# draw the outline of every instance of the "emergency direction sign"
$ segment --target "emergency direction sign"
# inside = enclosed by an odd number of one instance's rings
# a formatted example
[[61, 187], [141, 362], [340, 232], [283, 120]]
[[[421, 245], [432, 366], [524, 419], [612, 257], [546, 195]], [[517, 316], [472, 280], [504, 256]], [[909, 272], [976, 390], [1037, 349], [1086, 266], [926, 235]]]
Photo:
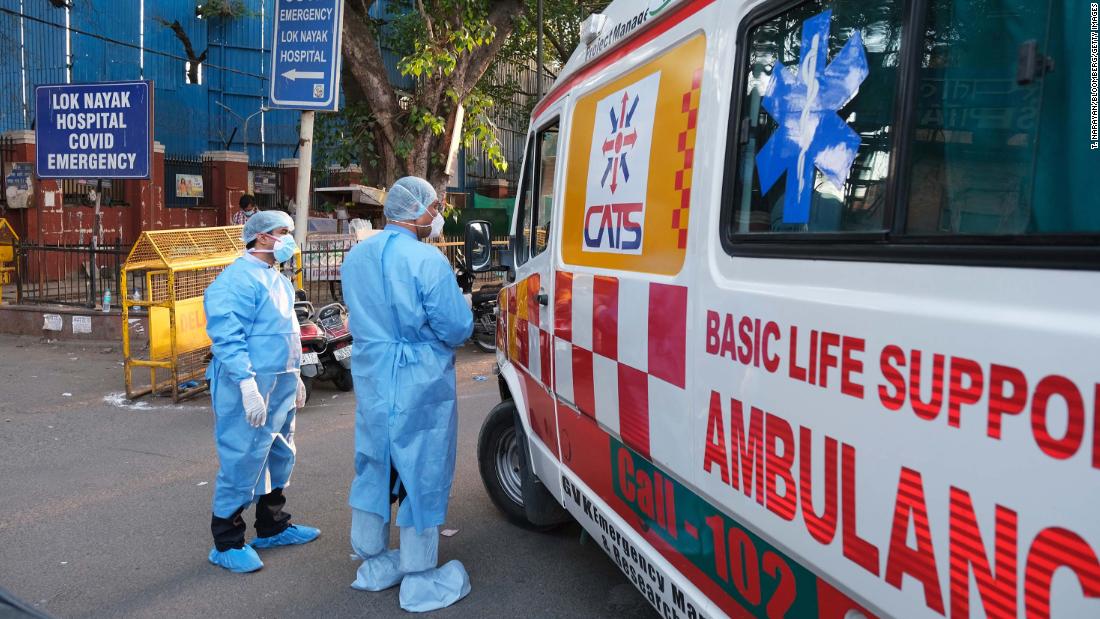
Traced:
[[152, 144], [152, 87], [149, 81], [129, 81], [80, 84], [40, 85], [36, 89], [36, 173], [39, 178], [63, 178], [144, 179], [150, 177]]
[[311, 110], [335, 111], [339, 104], [339, 82], [341, 55], [343, 0], [276, 0], [270, 100], [271, 107]]

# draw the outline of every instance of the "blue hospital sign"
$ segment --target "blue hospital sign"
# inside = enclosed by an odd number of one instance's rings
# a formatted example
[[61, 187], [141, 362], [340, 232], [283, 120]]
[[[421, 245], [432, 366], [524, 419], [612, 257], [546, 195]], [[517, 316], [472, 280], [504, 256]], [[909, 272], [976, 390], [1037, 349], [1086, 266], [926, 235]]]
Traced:
[[272, 67], [270, 98], [271, 106], [291, 109], [335, 111], [338, 107], [343, 0], [276, 0], [272, 53]]
[[39, 178], [91, 178], [144, 179], [150, 177], [152, 144], [152, 85], [145, 81], [57, 85], [41, 85], [36, 88], [36, 173]]

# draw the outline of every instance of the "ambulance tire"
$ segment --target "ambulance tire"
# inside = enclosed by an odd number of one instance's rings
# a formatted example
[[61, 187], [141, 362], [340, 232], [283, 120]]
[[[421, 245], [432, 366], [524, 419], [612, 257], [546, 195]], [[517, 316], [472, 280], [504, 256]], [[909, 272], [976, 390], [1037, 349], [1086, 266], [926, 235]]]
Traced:
[[490, 413], [483, 424], [478, 437], [478, 455], [479, 469], [484, 486], [492, 501], [512, 523], [529, 528], [522, 497], [522, 464], [514, 418], [515, 406], [511, 399], [499, 403]]

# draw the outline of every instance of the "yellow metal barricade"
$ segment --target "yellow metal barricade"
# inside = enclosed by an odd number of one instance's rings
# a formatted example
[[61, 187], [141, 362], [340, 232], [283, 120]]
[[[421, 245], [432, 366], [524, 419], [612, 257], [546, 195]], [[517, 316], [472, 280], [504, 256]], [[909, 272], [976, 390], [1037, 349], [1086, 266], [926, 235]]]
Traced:
[[[127, 397], [131, 399], [152, 393], [170, 394], [175, 402], [207, 389], [204, 377], [210, 354], [210, 341], [207, 337], [203, 298], [206, 288], [225, 267], [242, 255], [241, 225], [195, 229], [179, 229], [144, 232], [133, 248], [122, 270], [120, 298], [123, 315], [123, 348]], [[134, 336], [139, 333], [130, 322], [133, 311], [143, 307], [148, 313], [147, 358], [140, 358], [135, 352]], [[149, 371], [148, 383], [136, 385], [133, 370], [146, 367]], [[133, 295], [127, 288], [135, 281], [144, 281], [144, 291]], [[298, 269], [298, 286], [301, 286], [301, 270]], [[298, 255], [295, 264], [302, 263]]]
[[18, 236], [6, 219], [0, 217], [0, 305], [3, 301], [3, 286], [12, 283], [15, 277], [18, 257], [16, 249], [19, 240]]

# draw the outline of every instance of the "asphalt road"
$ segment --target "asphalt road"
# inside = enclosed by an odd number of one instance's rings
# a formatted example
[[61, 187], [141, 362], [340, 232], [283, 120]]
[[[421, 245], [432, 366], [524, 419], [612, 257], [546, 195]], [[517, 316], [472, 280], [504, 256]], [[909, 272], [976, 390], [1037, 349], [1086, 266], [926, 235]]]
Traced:
[[[263, 551], [264, 569], [252, 575], [234, 575], [208, 564], [210, 500], [217, 464], [212, 438], [212, 416], [206, 396], [180, 406], [160, 397], [129, 404], [122, 400], [123, 376], [118, 344], [44, 344], [36, 338], [0, 337], [0, 585], [27, 602], [57, 617], [315, 617], [407, 616], [398, 606], [397, 589], [371, 594], [350, 589], [357, 565], [349, 556], [347, 491], [352, 473], [354, 399], [329, 385], [319, 385], [309, 406], [299, 414], [297, 429], [298, 463], [286, 496], [294, 520], [322, 528], [322, 537], [309, 545]], [[655, 614], [606, 556], [572, 524], [549, 534], [531, 532], [509, 524], [491, 503], [482, 486], [476, 463], [476, 439], [482, 420], [498, 399], [491, 357], [466, 348], [459, 353], [458, 373], [460, 428], [456, 488], [446, 526], [459, 532], [440, 541], [440, 562], [460, 558], [471, 576], [472, 592], [463, 602], [436, 614], [442, 617], [647, 617]]]

